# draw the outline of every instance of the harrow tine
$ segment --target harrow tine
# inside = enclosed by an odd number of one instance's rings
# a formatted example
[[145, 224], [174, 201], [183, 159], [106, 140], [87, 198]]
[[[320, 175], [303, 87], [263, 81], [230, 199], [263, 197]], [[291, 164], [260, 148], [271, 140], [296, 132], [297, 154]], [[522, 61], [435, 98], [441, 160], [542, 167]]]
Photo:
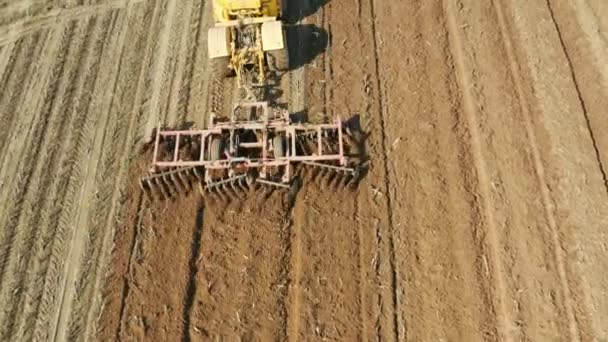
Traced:
[[159, 179], [160, 178], [153, 178], [154, 183], [156, 188], [161, 192], [162, 196], [163, 199], [167, 199], [170, 197], [167, 192], [163, 185]]
[[203, 178], [198, 169], [197, 168], [193, 168], [191, 171], [196, 178], [197, 178], [199, 182], [203, 182]]
[[177, 177], [183, 185], [186, 190], [191, 190], [191, 185], [189, 181], [188, 182], [188, 177], [185, 177], [184, 174], [185, 173], [179, 172], [177, 173]]
[[169, 197], [173, 197], [175, 192], [175, 190], [170, 183], [166, 177], [166, 175], [162, 175], [164, 176], [159, 177], [166, 189], [169, 196]]
[[328, 170], [326, 174], [324, 179], [326, 183], [330, 188], [333, 187], [334, 181], [340, 176], [339, 173], [332, 170]]
[[334, 176], [330, 178], [329, 185], [331, 189], [337, 190], [339, 185], [343, 180], [345, 177], [346, 179], [346, 174], [343, 172], [333, 172]]
[[152, 193], [152, 191], [149, 185], [149, 180], [144, 178], [140, 179], [140, 186], [144, 194], [144, 196], [148, 198], [149, 200], [154, 201], [154, 197]]
[[348, 174], [347, 172], [341, 180], [338, 185], [339, 187], [344, 188], [348, 187], [353, 180], [353, 174]]
[[319, 168], [319, 172], [316, 177], [315, 176], [314, 182], [320, 185], [322, 185], [323, 181], [326, 177], [329, 171], [327, 169], [323, 168]]
[[233, 182], [234, 181], [229, 181], [231, 182], [225, 183], [222, 186], [222, 187], [224, 194], [229, 198], [227, 199], [232, 200], [236, 197], [237, 198], [239, 197], [237, 193], [234, 191]]
[[171, 179], [166, 176], [168, 175], [164, 175], [160, 177], [167, 189], [170, 196], [172, 197], [177, 194], [179, 193], [176, 188], [174, 184], [172, 183]]
[[182, 193], [182, 189], [180, 185], [175, 181], [174, 174], [168, 174], [165, 179], [167, 183], [171, 186], [172, 190], [173, 190], [178, 194]]
[[187, 187], [179, 176], [180, 173], [175, 173], [177, 174], [171, 174], [171, 177], [173, 181], [182, 193], [187, 193], [189, 189]]
[[207, 195], [205, 191], [202, 183], [200, 182], [198, 182], [198, 186], [199, 192], [202, 198], [203, 197], [205, 200], [207, 197]]
[[245, 193], [249, 191], [249, 186], [246, 181], [245, 179], [240, 179], [238, 183], [238, 185], [240, 189], [243, 193]]

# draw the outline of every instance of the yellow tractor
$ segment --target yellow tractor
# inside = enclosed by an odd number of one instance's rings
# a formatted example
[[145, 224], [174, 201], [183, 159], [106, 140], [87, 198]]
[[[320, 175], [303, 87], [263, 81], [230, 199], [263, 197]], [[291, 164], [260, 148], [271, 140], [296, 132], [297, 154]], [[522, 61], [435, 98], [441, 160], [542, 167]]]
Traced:
[[254, 86], [264, 86], [266, 83], [268, 71], [277, 72], [286, 71], [289, 67], [289, 58], [284, 27], [281, 19], [283, 4], [281, 0], [213, 0], [213, 7], [215, 26], [208, 31], [208, 55], [212, 60], [212, 68], [221, 78], [236, 75], [239, 87], [244, 88], [248, 91]]

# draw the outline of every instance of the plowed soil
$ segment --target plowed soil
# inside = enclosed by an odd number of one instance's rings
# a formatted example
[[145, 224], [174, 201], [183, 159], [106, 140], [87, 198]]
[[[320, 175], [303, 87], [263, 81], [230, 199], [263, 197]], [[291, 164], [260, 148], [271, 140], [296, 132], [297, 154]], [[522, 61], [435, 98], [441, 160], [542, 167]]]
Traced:
[[226, 113], [239, 94], [233, 79], [213, 79], [207, 57], [206, 31], [212, 24], [211, 0], [120, 0], [90, 1], [0, 0], [0, 336], [0, 340], [230, 340], [585, 341], [608, 341], [608, 120], [608, 23], [608, 6], [602, 1], [408, 0], [398, 1], [324, 0], [289, 1], [286, 13], [292, 70], [281, 76], [269, 99], [312, 122], [325, 122], [337, 116], [359, 122], [366, 136], [365, 151], [370, 167], [356, 190], [328, 188], [317, 182], [305, 182], [292, 206], [278, 192], [266, 197], [253, 191], [242, 200], [208, 201], [194, 189], [172, 201], [150, 201], [139, 189], [138, 178], [147, 168], [151, 153], [146, 144], [156, 125], [204, 127], [209, 112]]

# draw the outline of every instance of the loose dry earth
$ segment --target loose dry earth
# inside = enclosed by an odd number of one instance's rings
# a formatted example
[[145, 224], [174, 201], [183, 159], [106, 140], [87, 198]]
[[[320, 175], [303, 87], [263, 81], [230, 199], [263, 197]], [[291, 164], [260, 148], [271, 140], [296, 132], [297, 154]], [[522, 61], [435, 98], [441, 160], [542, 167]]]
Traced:
[[208, 111], [225, 112], [237, 94], [232, 80], [211, 79], [206, 53], [206, 30], [212, 23], [209, 0], [116, 0], [96, 1], [0, 0], [0, 341], [45, 340], [259, 340], [560, 341], [608, 341], [608, 56], [608, 6], [605, 1], [447, 0], [417, 1], [291, 0], [286, 16], [293, 69], [282, 77], [273, 94], [274, 101], [319, 123], [337, 115], [357, 118], [365, 131], [370, 170], [355, 192], [330, 190], [305, 183], [292, 207], [276, 195], [226, 203], [205, 202], [194, 192], [174, 202], [150, 202], [141, 194], [136, 178], [146, 168], [149, 154], [139, 157], [155, 125], [204, 127]]

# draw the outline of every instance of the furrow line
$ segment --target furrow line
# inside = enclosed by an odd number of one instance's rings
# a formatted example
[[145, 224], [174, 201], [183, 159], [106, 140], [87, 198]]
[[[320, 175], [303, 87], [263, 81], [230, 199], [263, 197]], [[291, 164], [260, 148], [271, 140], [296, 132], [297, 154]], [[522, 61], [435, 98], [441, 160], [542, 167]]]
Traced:
[[189, 272], [187, 286], [184, 295], [184, 303], [182, 310], [182, 319], [184, 323], [182, 329], [182, 335], [180, 340], [186, 342], [191, 341], [190, 331], [191, 325], [192, 310], [196, 296], [196, 284], [198, 269], [198, 260], [201, 254], [202, 242], [202, 237], [204, 228], [204, 218], [205, 208], [200, 202], [197, 211], [195, 226], [191, 242], [192, 248], [189, 263]]
[[133, 234], [129, 260], [125, 272], [122, 276], [123, 284], [123, 288], [121, 294], [121, 300], [118, 323], [116, 328], [114, 337], [116, 341], [121, 341], [121, 334], [126, 325], [127, 309], [127, 302], [129, 298], [131, 287], [130, 285], [133, 280], [133, 277], [131, 273], [135, 257], [135, 253], [141, 240], [141, 230], [144, 210], [148, 207], [143, 192], [140, 192], [137, 202], [137, 214], [134, 220], [133, 227]]
[[[61, 329], [66, 329], [67, 340], [76, 340], [78, 336], [85, 336], [82, 330], [86, 328], [88, 313], [96, 308], [91, 304], [94, 295], [88, 290], [94, 285], [90, 278], [94, 276], [97, 269], [91, 265], [97, 261], [98, 249], [101, 245], [98, 239], [101, 230], [99, 226], [103, 220], [97, 214], [109, 211], [108, 207], [117, 204], [108, 200], [105, 194], [107, 188], [103, 186], [109, 182], [111, 186], [115, 169], [109, 167], [105, 164], [107, 158], [117, 157], [113, 154], [114, 146], [121, 146], [121, 137], [110, 124], [123, 118], [120, 114], [103, 115], [117, 96], [124, 96], [124, 88], [120, 95], [109, 86], [120, 71], [122, 61], [121, 56], [123, 43], [121, 39], [128, 33], [128, 19], [127, 10], [116, 10], [112, 17], [112, 23], [104, 26], [109, 28], [101, 40], [102, 47], [99, 54], [103, 60], [93, 69], [97, 74], [92, 85], [92, 97], [87, 101], [88, 107], [82, 109], [91, 115], [100, 117], [101, 121], [96, 123], [96, 137], [94, 143], [99, 144], [100, 131], [103, 137], [102, 146], [109, 142], [107, 154], [96, 157], [94, 153], [99, 149], [95, 144], [89, 151], [94, 159], [104, 161], [101, 167], [95, 167], [94, 176], [87, 175], [85, 179], [90, 179], [95, 186], [94, 190], [84, 188], [81, 193], [95, 193], [95, 200], [85, 199], [81, 203], [93, 203], [85, 213], [94, 218], [85, 223], [81, 221], [75, 225], [76, 229], [86, 230], [87, 236], [78, 238], [85, 244], [80, 255], [86, 256], [75, 267], [81, 267], [80, 271], [75, 271], [74, 289], [65, 289], [75, 294], [67, 324]], [[123, 29], [119, 23], [122, 19], [125, 23]], [[110, 69], [112, 72], [103, 72]], [[69, 260], [74, 263], [74, 258]], [[108, 139], [105, 135], [111, 135]]]
[[[302, 204], [296, 203], [294, 207], [294, 212], [293, 227], [291, 230], [291, 257], [290, 266], [291, 272], [290, 281], [288, 284], [288, 295], [290, 299], [289, 306], [287, 314], [286, 331], [287, 340], [292, 341], [297, 341], [300, 339], [299, 335], [300, 325], [301, 303], [301, 293], [302, 269], [302, 228], [304, 224], [306, 209]], [[305, 195], [305, 190], [300, 194]]]
[[193, 53], [188, 53], [190, 46], [189, 42], [194, 41], [189, 33], [192, 19], [198, 13], [193, 13], [193, 1], [182, 2], [179, 3], [185, 5], [178, 7], [176, 23], [173, 34], [174, 36], [170, 41], [178, 41], [172, 52], [172, 64], [169, 73], [171, 82], [168, 82], [166, 114], [166, 119], [164, 122], [170, 127], [177, 127], [182, 124], [185, 116], [185, 112], [180, 110], [184, 105], [181, 91], [186, 85], [185, 84], [190, 76], [186, 73], [193, 71], [192, 60], [190, 57]]
[[[406, 324], [399, 309], [402, 304], [398, 292], [398, 279], [400, 279], [400, 272], [395, 261], [395, 233], [392, 198], [391, 191], [393, 188], [388, 159], [388, 139], [386, 127], [386, 118], [389, 116], [388, 109], [385, 105], [387, 95], [380, 78], [380, 58], [378, 41], [379, 37], [376, 27], [376, 23], [378, 19], [375, 12], [376, 0], [370, 1], [370, 17], [374, 63], [374, 69], [376, 85], [378, 93], [378, 102], [380, 114], [379, 120], [381, 135], [382, 165], [385, 174], [383, 188], [385, 194], [386, 206], [388, 210], [388, 225], [389, 265], [390, 269], [389, 274], [389, 285], [391, 289], [391, 301], [388, 316], [392, 316], [392, 323], [393, 327], [390, 329], [396, 340], [407, 340], [407, 333]], [[382, 233], [378, 233], [382, 241], [385, 239]]]
[[277, 324], [283, 327], [280, 332], [282, 336], [275, 336], [275, 338], [284, 341], [288, 340], [289, 335], [288, 326], [289, 308], [287, 302], [289, 298], [289, 286], [291, 283], [290, 275], [292, 254], [293, 254], [291, 242], [291, 238], [293, 233], [294, 223], [294, 207], [291, 203], [285, 214], [280, 233], [281, 246], [282, 250], [282, 257], [280, 261], [280, 274], [277, 278], [281, 280], [280, 294], [277, 301], [277, 305], [273, 317], [280, 317], [280, 323]]
[[[364, 245], [364, 228], [361, 219], [362, 214], [361, 205], [361, 198], [362, 194], [358, 192], [355, 199], [355, 216], [359, 247], [358, 253], [359, 261], [359, 273], [360, 291], [359, 295], [360, 307], [359, 317], [361, 321], [362, 329], [362, 338], [365, 339], [369, 338], [369, 332], [371, 328], [368, 325], [368, 318], [366, 315], [366, 308], [368, 308], [367, 297], [365, 282], [368, 281], [365, 270], [367, 268], [362, 249]], [[354, 0], [356, 11], [356, 19], [359, 36], [363, 37], [364, 33], [361, 23], [363, 22], [362, 13], [362, 7], [361, 0]], [[365, 113], [370, 113], [371, 104], [367, 96], [365, 96], [364, 105], [366, 108]], [[367, 157], [363, 154], [362, 159], [363, 160]], [[379, 277], [377, 268], [376, 271], [376, 276]], [[367, 88], [363, 85], [364, 93]], [[364, 83], [367, 81], [364, 77]], [[361, 122], [358, 123], [361, 127]]]
[[[75, 64], [74, 60], [81, 48], [78, 40], [74, 39], [76, 24], [68, 24], [63, 33], [60, 51], [64, 51], [62, 56], [57, 59], [53, 68], [51, 85], [45, 100], [45, 105], [41, 112], [43, 116], [50, 118], [55, 139], [50, 141], [61, 141], [61, 143], [51, 144], [53, 150], [48, 152], [50, 160], [58, 159], [47, 164], [48, 177], [44, 182], [52, 182], [49, 189], [44, 194], [40, 209], [33, 223], [38, 229], [36, 240], [31, 252], [33, 259], [28, 267], [28, 273], [26, 283], [30, 284], [25, 295], [27, 299], [22, 310], [24, 314], [19, 325], [25, 324], [28, 328], [35, 324], [33, 314], [30, 309], [37, 306], [40, 293], [38, 289], [42, 287], [48, 259], [49, 247], [52, 243], [55, 226], [49, 224], [49, 218], [51, 207], [61, 200], [57, 195], [58, 184], [62, 179], [56, 176], [65, 154], [65, 149], [69, 139], [64, 138], [70, 136], [69, 121], [73, 118], [63, 112], [65, 95], [69, 84], [72, 80], [73, 74], [64, 70]], [[31, 340], [31, 337], [24, 336], [23, 340]]]
[[[153, 52], [154, 40], [155, 36], [152, 32], [152, 28], [158, 23], [160, 15], [160, 1], [153, 6], [152, 15], [148, 29], [144, 31], [149, 33], [145, 40], [145, 46], [143, 46], [144, 55], [138, 71], [136, 73], [136, 83], [135, 92], [129, 113], [128, 122], [124, 136], [125, 141], [120, 145], [122, 148], [116, 160], [119, 164], [118, 172], [111, 196], [108, 200], [108, 203], [125, 203], [127, 199], [122, 190], [126, 185], [126, 175], [129, 155], [133, 150], [134, 144], [137, 140], [137, 134], [141, 133], [140, 129], [143, 129], [142, 120], [144, 117], [143, 102], [146, 85], [146, 74], [151, 64], [151, 56]], [[106, 267], [106, 260], [110, 258], [110, 247], [114, 235], [113, 231], [117, 216], [120, 212], [118, 205], [112, 205], [105, 221], [105, 225], [102, 231], [103, 236], [102, 239], [101, 254], [97, 263], [98, 266]], [[95, 277], [94, 286], [92, 292], [95, 297], [91, 307], [96, 308], [99, 306], [94, 303], [102, 303], [101, 292], [102, 283], [106, 272], [96, 272]], [[93, 324], [93, 320], [101, 316], [96, 313], [97, 309], [93, 310], [89, 310], [87, 317], [85, 337], [94, 337], [93, 331], [97, 324]], [[118, 113], [116, 114], [120, 117], [125, 114]], [[137, 63], [135, 59], [132, 63]], [[124, 101], [131, 97], [126, 97]], [[138, 58], [133, 56], [134, 59]]]
[[[110, 110], [114, 104], [120, 109], [120, 102], [115, 103], [119, 97], [115, 96], [122, 65], [122, 57], [125, 50], [125, 42], [128, 29], [129, 10], [125, 11], [116, 11], [113, 23], [112, 29], [116, 29], [119, 35], [108, 56], [117, 56], [118, 64], [106, 75], [109, 79], [102, 79], [99, 83], [105, 91], [101, 93], [105, 102], [99, 105], [90, 101], [82, 111], [95, 119], [85, 121], [81, 137], [82, 145], [86, 145], [88, 156], [76, 163], [77, 170], [80, 177], [78, 190], [75, 194], [76, 203], [91, 203], [95, 194], [96, 174], [102, 155], [103, 146], [110, 143], [104, 139], [108, 130], [108, 125], [111, 117]], [[67, 340], [69, 325], [73, 304], [77, 297], [78, 276], [80, 271], [83, 258], [84, 245], [88, 235], [88, 208], [77, 206], [74, 215], [69, 218], [68, 224], [74, 228], [68, 247], [66, 263], [62, 271], [63, 279], [60, 283], [59, 292], [59, 306], [51, 326], [52, 335], [55, 340], [63, 341]], [[86, 152], [79, 146], [78, 152]], [[83, 163], [84, 159], [89, 163]]]
[[[283, 332], [284, 340], [295, 341], [299, 340], [301, 296], [300, 284], [301, 280], [302, 257], [301, 253], [302, 247], [301, 234], [302, 224], [301, 214], [306, 211], [306, 207], [300, 208], [297, 202], [291, 208], [288, 216], [289, 224], [286, 229], [284, 243], [288, 246], [289, 252], [285, 254], [285, 276], [287, 280], [285, 286], [285, 293], [282, 300], [284, 307], [284, 328]], [[305, 104], [306, 66], [301, 63], [305, 58], [304, 51], [310, 42], [305, 40], [310, 38], [299, 34], [298, 26], [306, 23], [307, 19], [300, 19], [292, 28], [291, 35], [287, 36], [290, 61], [290, 65], [297, 65], [297, 69], [291, 70], [286, 74], [289, 78], [287, 84], [289, 88], [287, 101], [289, 111], [294, 114], [299, 113], [304, 114], [306, 110]], [[305, 4], [293, 1], [288, 1], [285, 15], [291, 18], [284, 18], [292, 23], [291, 17], [299, 17]], [[298, 197], [303, 197], [300, 193]]]
[[332, 6], [329, 2], [323, 9], [323, 28], [326, 29], [328, 38], [327, 46], [327, 50], [324, 54], [325, 84], [324, 82], [325, 90], [324, 117], [322, 122], [332, 122], [336, 116], [335, 109], [333, 83], [334, 78], [332, 60], [332, 52], [331, 50], [333, 45], [332, 26], [330, 21]]
[[[32, 85], [33, 81], [31, 76], [35, 71], [40, 48], [40, 39], [42, 33], [29, 37], [23, 44], [15, 55], [17, 61], [14, 65], [7, 83], [4, 83], [6, 91], [0, 94], [0, 127], [4, 128], [0, 131], [0, 155], [3, 156], [3, 162], [0, 166], [0, 179], [7, 180], [4, 183], [9, 185], [13, 183], [17, 163], [13, 160], [20, 157], [21, 148], [25, 142], [21, 139], [16, 138], [29, 128], [31, 117], [27, 118], [21, 117], [18, 113], [20, 106], [27, 105], [24, 95]], [[6, 203], [7, 199], [6, 196], [10, 186], [3, 186], [0, 190], [0, 203]], [[4, 212], [0, 210], [0, 222], [2, 222]], [[7, 209], [5, 206], [0, 209]], [[18, 72], [14, 72], [15, 68]]]
[[574, 314], [573, 301], [570, 288], [568, 282], [566, 268], [564, 258], [564, 249], [560, 242], [555, 214], [554, 214], [549, 187], [546, 180], [545, 171], [530, 114], [530, 108], [523, 90], [522, 81], [522, 77], [519, 70], [517, 57], [515, 55], [513, 44], [502, 6], [497, 0], [492, 0], [492, 2], [498, 22], [503, 43], [506, 51], [509, 68], [515, 88], [532, 153], [535, 171], [541, 190], [541, 195], [546, 217], [551, 231], [555, 254], [555, 259], [564, 297], [564, 302], [569, 323], [570, 339], [577, 341], [581, 341], [581, 336], [577, 321]]
[[[19, 91], [20, 101], [20, 105], [15, 104], [10, 110], [15, 110], [13, 116], [7, 126], [10, 133], [10, 141], [5, 153], [0, 153], [6, 157], [3, 161], [4, 167], [1, 171], [6, 172], [1, 179], [5, 180], [3, 186], [0, 188], [5, 195], [2, 208], [0, 210], [0, 223], [3, 228], [0, 255], [0, 284], [6, 285], [7, 268], [10, 263], [12, 252], [16, 244], [16, 239], [20, 232], [16, 230], [16, 223], [23, 208], [26, 191], [32, 175], [31, 161], [35, 158], [36, 153], [32, 150], [36, 145], [29, 137], [34, 133], [41, 119], [35, 113], [28, 110], [33, 105], [37, 104], [37, 101], [26, 101], [25, 99], [40, 93], [33, 93], [33, 85], [42, 83], [33, 83], [33, 78], [40, 70], [38, 63], [33, 63], [21, 83], [28, 85], [23, 92]], [[32, 58], [37, 58], [43, 47], [47, 45], [50, 35], [45, 34], [42, 44], [36, 44], [41, 48], [36, 48]], [[15, 114], [20, 110], [28, 111], [22, 116]], [[16, 125], [14, 131], [12, 125]], [[22, 119], [19, 121], [14, 119]]]
[[[6, 61], [2, 73], [2, 78], [0, 78], [0, 89], [2, 90], [0, 93], [0, 122], [5, 122], [6, 118], [10, 114], [5, 107], [7, 106], [12, 97], [15, 86], [20, 86], [18, 81], [22, 80], [22, 76], [14, 76], [17, 71], [26, 72], [24, 67], [26, 60], [25, 58], [20, 58], [23, 50], [27, 50], [27, 46], [26, 43], [29, 39], [21, 39], [11, 44], [12, 48], [9, 55], [7, 52]], [[8, 137], [7, 132], [2, 132], [0, 143], [4, 144], [7, 137]], [[27, 37], [30, 39], [33, 37]]]
[[[48, 312], [52, 310], [50, 302], [55, 295], [54, 290], [60, 276], [57, 265], [63, 262], [63, 236], [69, 228], [65, 224], [63, 216], [70, 212], [72, 207], [73, 181], [76, 172], [77, 162], [76, 158], [84, 156], [82, 152], [78, 150], [82, 137], [78, 136], [87, 119], [86, 112], [80, 110], [84, 104], [81, 102], [85, 85], [88, 75], [83, 69], [88, 60], [87, 53], [94, 43], [90, 38], [94, 34], [97, 22], [93, 20], [88, 20], [78, 27], [79, 31], [74, 39], [82, 40], [82, 46], [74, 45], [77, 50], [76, 55], [72, 55], [73, 49], [70, 53], [71, 58], [65, 63], [70, 67], [74, 65], [74, 69], [68, 69], [64, 74], [60, 88], [61, 100], [55, 103], [53, 111], [59, 111], [59, 115], [66, 115], [71, 118], [68, 127], [67, 135], [62, 138], [69, 142], [62, 157], [58, 171], [58, 192], [56, 201], [51, 203], [52, 211], [49, 224], [54, 229], [50, 243], [50, 254], [44, 264], [43, 288], [40, 295], [40, 299], [35, 310], [36, 322], [33, 332], [34, 339], [39, 339], [47, 333], [46, 326], [49, 322]], [[72, 134], [76, 134], [75, 139]]]
[[154, 51], [155, 41], [159, 32], [160, 22], [162, 15], [162, 0], [156, 0], [153, 9], [152, 17], [149, 23], [145, 45], [140, 48], [144, 48], [144, 59], [142, 59], [142, 68], [139, 75], [138, 84], [133, 110], [138, 112], [137, 130], [137, 134], [135, 145], [139, 147], [150, 140], [152, 136], [149, 127], [155, 127], [160, 123], [154, 120], [150, 114], [149, 101], [150, 91], [143, 91], [151, 88], [151, 82], [148, 78], [149, 76], [148, 72], [151, 72], [150, 67], [154, 62]]
[[0, 46], [5, 45], [42, 29], [47, 29], [61, 22], [68, 22], [72, 20], [85, 20], [108, 11], [124, 8], [128, 5], [143, 2], [148, 0], [107, 0], [100, 4], [82, 5], [66, 9], [56, 8], [42, 15], [36, 16], [29, 16], [4, 26], [0, 27]]
[[[161, 122], [166, 125], [166, 122], [162, 122], [162, 118], [166, 118], [166, 107], [162, 106], [163, 101], [163, 96], [169, 92], [164, 89], [168, 76], [168, 60], [171, 52], [169, 50], [171, 34], [177, 9], [177, 4], [178, 0], [167, 0], [167, 8], [164, 9], [164, 19], [157, 43], [157, 49], [154, 55], [155, 60], [153, 68], [152, 85], [149, 108], [151, 117], [157, 122]], [[152, 132], [153, 127], [147, 127], [146, 132]]]
[[[133, 117], [139, 118], [139, 110], [123, 111], [118, 104], [125, 101], [113, 100], [112, 106], [118, 109], [110, 112], [108, 122], [104, 128], [103, 146], [100, 157], [101, 165], [95, 175], [96, 181], [96, 195], [93, 200], [95, 210], [88, 213], [88, 224], [89, 228], [88, 237], [82, 255], [87, 257], [82, 260], [80, 274], [85, 274], [84, 278], [77, 282], [76, 293], [80, 295], [74, 301], [72, 310], [81, 313], [72, 315], [69, 325], [69, 336], [80, 335], [85, 328], [84, 336], [95, 339], [97, 324], [102, 304], [101, 281], [107, 271], [107, 266], [103, 262], [110, 252], [110, 246], [106, 240], [112, 237], [114, 232], [108, 222], [115, 223], [127, 199], [127, 195], [116, 176], [121, 167], [125, 167], [125, 158], [115, 153], [126, 143], [128, 126], [128, 120]], [[121, 79], [116, 88], [122, 90], [120, 97], [128, 100], [136, 93], [139, 82], [140, 71], [144, 64], [138, 59], [141, 49], [137, 48], [131, 53], [121, 57], [112, 53], [110, 59], [114, 65], [119, 63], [121, 71], [119, 75]], [[128, 29], [127, 37], [138, 37], [134, 44], [138, 46], [146, 42], [146, 37], [142, 34], [147, 26], [144, 22], [146, 15], [150, 14], [153, 7], [149, 7], [150, 13], [137, 10], [126, 10], [133, 15], [127, 17]], [[120, 196], [114, 200], [112, 196], [115, 191], [120, 191]], [[110, 37], [110, 41], [120, 40], [116, 37]], [[116, 212], [111, 211], [115, 206]], [[100, 88], [104, 86], [100, 82]], [[115, 35], [121, 34], [117, 31]]]
[[552, 21], [554, 24], [560, 43], [562, 49], [567, 61], [571, 79], [572, 79], [578, 100], [580, 103], [586, 124], [593, 147], [598, 166], [602, 176], [605, 189], [608, 194], [608, 180], [606, 170], [603, 163], [595, 134], [591, 124], [588, 110], [580, 89], [579, 82], [574, 69], [570, 55], [565, 45], [562, 33], [559, 25], [556, 19], [550, 0], [546, 0], [547, 6], [549, 10]]
[[470, 91], [472, 84], [469, 78], [463, 48], [463, 44], [458, 31], [458, 23], [454, 15], [455, 9], [452, 2], [444, 1], [443, 5], [447, 23], [447, 29], [450, 46], [450, 51], [454, 60], [457, 81], [463, 98], [463, 108], [468, 124], [474, 164], [477, 171], [478, 187], [482, 201], [483, 213], [487, 227], [487, 239], [486, 244], [490, 254], [490, 263], [492, 267], [491, 276], [496, 288], [495, 299], [497, 303], [495, 309], [500, 316], [497, 328], [500, 340], [511, 341], [512, 337], [509, 328], [511, 318], [506, 305], [506, 288], [503, 277], [504, 272], [497, 249], [499, 242], [496, 231], [496, 221], [489, 188], [490, 181], [488, 177], [486, 162], [483, 156], [481, 138], [479, 130], [479, 120], [476, 113], [474, 96]]
[[174, 96], [176, 102], [171, 111], [175, 111], [176, 121], [180, 125], [187, 121], [188, 109], [189, 109], [194, 75], [196, 68], [200, 62], [196, 60], [198, 47], [197, 43], [201, 39], [202, 29], [204, 25], [202, 10], [202, 4], [198, 2], [200, 9], [192, 5], [187, 8], [186, 13], [190, 13], [190, 19], [187, 24], [184, 24], [184, 29], [182, 33], [182, 40], [180, 44], [183, 50], [182, 54], [186, 56], [183, 62], [183, 67], [179, 75], [182, 75], [180, 85], [175, 87]]
[[198, 128], [205, 127], [206, 119], [208, 113], [210, 96], [209, 97], [212, 82], [210, 68], [210, 62], [207, 56], [207, 33], [209, 26], [213, 23], [211, 5], [211, 1], [197, 2], [198, 6], [195, 10], [199, 17], [199, 22], [192, 52], [192, 71], [190, 80], [186, 84], [187, 88], [187, 92], [184, 96], [186, 116], [185, 120], [193, 122], [194, 126]]
[[[16, 240], [30, 245], [22, 246], [28, 249], [29, 253], [25, 253], [24, 264], [29, 265], [31, 260], [35, 260], [32, 250], [33, 245], [39, 242], [41, 231], [48, 227], [38, 227], [37, 221], [41, 213], [40, 201], [47, 196], [50, 183], [52, 179], [49, 173], [55, 162], [55, 153], [58, 140], [63, 142], [63, 136], [55, 134], [57, 130], [62, 131], [64, 127], [54, 125], [58, 119], [47, 115], [40, 115], [43, 119], [33, 136], [40, 137], [39, 143], [33, 150], [35, 154], [31, 161], [26, 162], [26, 165], [34, 165], [35, 170], [32, 176], [32, 181], [27, 187], [24, 208], [19, 217], [17, 230], [23, 235]], [[47, 57], [48, 65], [44, 66], [48, 75], [35, 78], [44, 80], [41, 84], [41, 88], [35, 92], [42, 94], [35, 110], [36, 113], [43, 114], [42, 108], [43, 104], [48, 98], [47, 92], [50, 87], [47, 82], [50, 71], [50, 64], [54, 63], [61, 40], [63, 28], [61, 25], [55, 29], [52, 45], [54, 45], [53, 58]], [[21, 322], [25, 321], [24, 312], [25, 308], [24, 301], [27, 297], [23, 295], [20, 299], [15, 310], [11, 314], [12, 319], [20, 318]], [[30, 272], [12, 277], [15, 284], [21, 284], [29, 290], [30, 280], [24, 280], [23, 276], [28, 278], [35, 271], [27, 267]], [[87, 62], [96, 57], [95, 49], [90, 46], [88, 51]], [[22, 336], [25, 332], [25, 328], [21, 323], [14, 327], [18, 329], [15, 336]], [[103, 27], [99, 26], [98, 31]], [[92, 38], [96, 38], [94, 33]]]
[[[19, 318], [16, 335], [19, 339], [31, 340], [28, 328], [34, 325], [31, 315], [35, 306], [35, 298], [38, 298], [42, 286], [40, 273], [45, 271], [40, 265], [45, 265], [42, 261], [48, 253], [46, 247], [50, 242], [50, 237], [54, 228], [48, 224], [49, 207], [55, 202], [58, 180], [56, 176], [69, 140], [63, 138], [69, 135], [69, 127], [68, 123], [73, 117], [58, 110], [53, 110], [55, 103], [59, 101], [61, 80], [67, 59], [66, 54], [69, 50], [74, 33], [74, 23], [64, 26], [58, 57], [54, 59], [51, 81], [46, 92], [44, 106], [41, 110], [41, 115], [48, 118], [50, 127], [49, 132], [41, 143], [45, 148], [43, 156], [38, 164], [40, 168], [40, 175], [43, 179], [35, 197], [39, 200], [35, 204], [38, 208], [28, 224], [37, 228], [30, 253], [31, 257], [27, 265], [28, 272], [23, 283], [27, 285], [24, 302], [20, 304], [19, 312], [14, 316]], [[46, 173], [46, 177], [41, 176]]]
[[7, 69], [10, 69], [12, 67], [12, 63], [14, 63], [15, 59], [13, 52], [16, 44], [15, 42], [11, 42], [1, 48], [0, 57], [0, 80], [2, 80], [0, 84], [0, 88], [4, 93], [6, 84], [4, 80], [4, 76], [7, 72]]

